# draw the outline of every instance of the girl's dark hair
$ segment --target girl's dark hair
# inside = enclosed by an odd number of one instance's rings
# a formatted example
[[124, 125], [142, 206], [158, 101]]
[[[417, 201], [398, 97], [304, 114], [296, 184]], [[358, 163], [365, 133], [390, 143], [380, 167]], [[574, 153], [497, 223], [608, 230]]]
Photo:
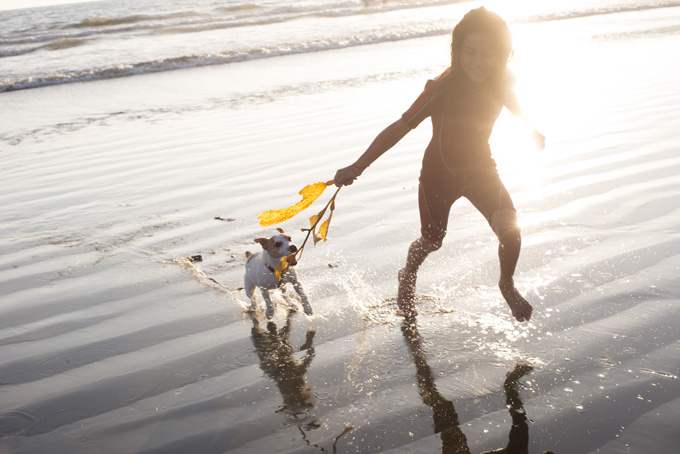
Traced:
[[460, 56], [462, 44], [465, 37], [470, 34], [480, 32], [488, 35], [492, 41], [499, 54], [499, 59], [504, 63], [508, 62], [512, 54], [512, 37], [507, 23], [497, 14], [488, 10], [484, 7], [479, 7], [468, 12], [454, 28], [452, 33], [451, 56], [451, 67], [455, 71], [460, 67]]
[[[448, 71], [453, 81], [465, 80], [460, 63], [461, 50], [463, 41], [468, 34], [481, 32], [489, 36], [498, 54], [499, 61], [505, 66], [512, 56], [512, 36], [506, 22], [497, 14], [483, 7], [479, 7], [468, 12], [453, 29], [451, 48], [451, 65]], [[488, 86], [494, 96], [499, 96], [504, 83], [505, 71], [497, 71], [489, 81]]]

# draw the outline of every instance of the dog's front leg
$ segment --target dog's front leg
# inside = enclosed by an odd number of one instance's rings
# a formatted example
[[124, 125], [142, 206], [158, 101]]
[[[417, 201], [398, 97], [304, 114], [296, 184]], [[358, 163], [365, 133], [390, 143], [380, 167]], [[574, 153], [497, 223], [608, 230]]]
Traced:
[[290, 273], [289, 278], [296, 292], [300, 297], [303, 308], [306, 315], [310, 315], [314, 312], [309, 302], [306, 294], [302, 286], [297, 277], [297, 275], [293, 269], [288, 273]]
[[273, 302], [272, 302], [270, 297], [269, 290], [264, 288], [261, 288], [261, 292], [264, 300], [266, 304], [266, 317], [270, 319], [271, 318], [273, 317], [274, 311]]
[[246, 295], [250, 300], [251, 302], [251, 311], [254, 312], [256, 311], [257, 307], [256, 297], [255, 292], [256, 285], [251, 282], [246, 278], [244, 284]]

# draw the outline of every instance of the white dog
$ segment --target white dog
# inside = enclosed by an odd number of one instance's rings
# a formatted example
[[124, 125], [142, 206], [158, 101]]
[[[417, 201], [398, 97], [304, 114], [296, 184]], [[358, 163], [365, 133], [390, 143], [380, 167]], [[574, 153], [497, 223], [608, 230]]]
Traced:
[[263, 251], [256, 253], [246, 252], [246, 270], [244, 280], [246, 295], [250, 298], [253, 310], [256, 310], [256, 303], [255, 286], [260, 288], [266, 304], [266, 318], [272, 318], [274, 311], [273, 305], [268, 291], [279, 288], [285, 293], [285, 285], [290, 282], [300, 297], [305, 314], [310, 316], [313, 312], [306, 295], [298, 279], [296, 272], [292, 267], [295, 263], [288, 263], [288, 267], [277, 278], [276, 271], [283, 258], [295, 253], [299, 249], [292, 242], [292, 238], [279, 228], [278, 234], [268, 238], [257, 238], [253, 241], [262, 245]]

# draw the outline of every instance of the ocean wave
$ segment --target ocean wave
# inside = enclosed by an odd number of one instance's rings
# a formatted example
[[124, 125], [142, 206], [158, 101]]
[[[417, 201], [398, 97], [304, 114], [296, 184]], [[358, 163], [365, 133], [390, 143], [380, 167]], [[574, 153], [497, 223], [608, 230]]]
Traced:
[[[290, 20], [309, 16], [326, 17], [334, 17], [354, 15], [363, 15], [382, 14], [400, 10], [407, 10], [470, 3], [470, 0], [422, 0], [417, 2], [390, 2], [369, 8], [360, 7], [356, 1], [342, 1], [336, 3], [289, 5], [268, 8], [247, 4], [231, 7], [221, 7], [214, 10], [231, 13], [236, 12], [244, 12], [253, 20], [250, 25], [256, 24], [260, 19], [264, 25], [269, 22], [271, 16], [285, 16]], [[517, 19], [518, 21], [537, 22], [549, 21], [570, 18], [575, 18], [624, 12], [642, 11], [654, 9], [680, 6], [680, 0], [656, 0], [643, 3], [638, 1], [609, 5], [603, 5], [587, 7], [579, 6], [579, 9], [571, 10], [553, 11]]]
[[282, 44], [278, 46], [239, 50], [197, 55], [187, 55], [131, 64], [121, 64], [104, 67], [60, 72], [48, 75], [25, 78], [0, 80], [0, 93], [68, 83], [90, 81], [123, 77], [179, 69], [226, 64], [257, 59], [339, 49], [363, 45], [441, 35], [450, 33], [449, 26], [428, 28], [424, 26], [420, 28], [412, 29], [406, 33], [377, 33], [366, 36], [355, 36], [341, 39]]
[[135, 15], [135, 16], [112, 18], [96, 18], [86, 19], [78, 23], [65, 25], [64, 28], [99, 27], [110, 26], [133, 23], [148, 21], [153, 20], [153, 16], [143, 15]]
[[0, 50], [0, 58], [18, 56], [28, 54], [42, 49], [49, 50], [61, 50], [79, 46], [87, 42], [89, 40], [74, 38], [58, 38], [46, 44], [27, 46], [22, 46]]
[[179, 18], [192, 17], [199, 15], [199, 14], [188, 10], [187, 12], [175, 13], [163, 15], [135, 15], [124, 17], [107, 17], [91, 18], [83, 20], [81, 22], [65, 25], [61, 28], [83, 28], [106, 27], [121, 25], [134, 24], [145, 22], [163, 21], [163, 20]]
[[[354, 47], [355, 46], [449, 34], [452, 30], [450, 21], [443, 18], [437, 21], [414, 22], [402, 27], [387, 27], [364, 30], [347, 36], [324, 37], [320, 36], [297, 42], [291, 41], [276, 44], [247, 47], [204, 53], [188, 50], [185, 55], [169, 57], [148, 58], [143, 61], [116, 62], [104, 67], [75, 68], [43, 74], [37, 72], [29, 75], [0, 79], [0, 92], [19, 90], [66, 83], [123, 77], [147, 73], [204, 66], [226, 64], [249, 60]], [[289, 20], [302, 14], [309, 16], [314, 9], [311, 5], [271, 7], [268, 14], [233, 14], [230, 21], [220, 22], [220, 16], [204, 21], [204, 16], [197, 19], [194, 15], [193, 22], [184, 20], [187, 14], [145, 15], [136, 15], [118, 20], [119, 24], [128, 23], [115, 30], [137, 30], [138, 24], [133, 21], [151, 17], [181, 17], [179, 21], [155, 24], [155, 32], [172, 34], [215, 30], [243, 25], [254, 26]], [[22, 55], [39, 49], [60, 50], [79, 46], [101, 33], [109, 33], [105, 27], [98, 33], [95, 28], [72, 34], [30, 37], [23, 41], [18, 40], [19, 45], [0, 47], [0, 58]], [[539, 22], [679, 6], [680, 0], [664, 0], [647, 4], [625, 3], [576, 10], [552, 11], [544, 14], [514, 18], [513, 22]], [[346, 6], [347, 2], [335, 4], [326, 10], [339, 11]], [[445, 0], [437, 3], [459, 3], [459, 0]], [[407, 8], [402, 4], [395, 4], [393, 8]], [[42, 45], [29, 47], [26, 42]], [[246, 8], [241, 11], [255, 10]], [[289, 15], [295, 9], [297, 13]], [[143, 24], [146, 29], [150, 24]], [[430, 6], [434, 3], [424, 3]]]
[[297, 20], [310, 17], [327, 18], [343, 17], [356, 15], [361, 16], [368, 14], [382, 14], [390, 11], [422, 8], [428, 6], [438, 6], [468, 2], [470, 0], [439, 0], [434, 3], [425, 2], [392, 4], [378, 8], [369, 8], [359, 7], [356, 1], [327, 4], [322, 8], [317, 5], [293, 5], [279, 6], [271, 8], [257, 7], [257, 14], [252, 13], [255, 8], [249, 8], [242, 5], [238, 7], [219, 8], [215, 10], [224, 11], [228, 10], [248, 13], [239, 15], [231, 15], [227, 17], [216, 17], [209, 21], [184, 24], [176, 24], [171, 27], [158, 29], [156, 33], [166, 34], [177, 33], [191, 33], [214, 30], [242, 27], [264, 26], [284, 22]]
[[0, 50], [0, 58], [17, 56], [22, 55], [33, 52], [34, 51], [41, 47], [39, 45], [38, 47], [22, 48], [13, 48], [2, 50]]
[[87, 39], [67, 38], [60, 38], [52, 42], [40, 47], [49, 50], [58, 50], [70, 48], [74, 47], [79, 46], [87, 42]]
[[[66, 39], [81, 38], [102, 35], [113, 35], [134, 32], [153, 32], [165, 29], [171, 32], [180, 33], [198, 27], [204, 27], [209, 30], [212, 24], [218, 24], [235, 20], [236, 18], [213, 17], [194, 12], [183, 12], [163, 15], [137, 15], [122, 17], [109, 17], [91, 18], [75, 23], [58, 26], [50, 25], [43, 29], [32, 29], [23, 33], [17, 33], [0, 36], [0, 47], [39, 43]], [[224, 26], [214, 26], [211, 28], [224, 28]], [[238, 22], [235, 26], [241, 26]]]
[[[60, 27], [60, 31], [55, 31], [51, 27], [49, 32], [29, 34], [4, 38], [0, 38], [0, 47], [4, 46], [21, 45], [63, 40], [64, 39], [73, 39], [120, 34], [129, 32], [150, 31], [167, 27], [167, 23], [146, 24], [140, 27], [139, 23], [129, 23], [122, 27], [108, 28], [102, 26], [98, 27], [83, 29], [79, 31], [73, 31], [73, 27]], [[118, 25], [124, 25], [123, 23]]]
[[[169, 34], [193, 33], [198, 32], [241, 27], [263, 26], [310, 17], [330, 18], [372, 14], [383, 14], [390, 11], [403, 10], [462, 3], [469, 0], [444, 0], [433, 3], [423, 2], [382, 6], [378, 8], [357, 8], [356, 3], [347, 2], [335, 4], [322, 9], [315, 6], [285, 6], [267, 9], [261, 7], [251, 8], [246, 5], [235, 7], [217, 9], [225, 11], [229, 10], [249, 13], [257, 9], [257, 14], [247, 14], [217, 17], [202, 21], [194, 21], [183, 23], [176, 23], [171, 26], [164, 26], [154, 27], [156, 33]], [[680, 6], [680, 1], [671, 0], [669, 1], [658, 1], [646, 4], [637, 3], [607, 6], [591, 7], [584, 10], [570, 10], [554, 11], [515, 18], [510, 22], [542, 22], [628, 12], [642, 11], [654, 9]]]
[[628, 39], [651, 38], [667, 35], [674, 35], [680, 33], [680, 25], [676, 25], [672, 26], [663, 26], [655, 28], [650, 28], [642, 30], [635, 30], [624, 32], [601, 34], [593, 35], [593, 39], [603, 41], [610, 41], [614, 40], [616, 41]]
[[263, 7], [253, 4], [243, 4], [229, 7], [221, 7], [215, 8], [215, 11], [221, 12], [225, 12], [229, 13], [234, 12], [247, 11], [258, 10]]
[[40, 33], [4, 39], [0, 39], [0, 46], [7, 46], [33, 44], [38, 43], [53, 42], [66, 39], [75, 39], [91, 37], [101, 35], [109, 35], [136, 30], [138, 28], [134, 26], [130, 26], [125, 28], [96, 30], [85, 30], [77, 32], [57, 33]]
[[290, 17], [280, 16], [268, 16], [266, 17], [240, 20], [236, 21], [231, 20], [221, 21], [214, 21], [202, 23], [194, 23], [190, 24], [158, 28], [153, 32], [159, 34], [174, 34], [195, 33], [207, 31], [220, 30], [242, 27], [259, 26], [269, 25], [294, 20]]
[[[30, 35], [0, 39], [0, 46], [7, 47], [12, 46], [32, 44], [45, 42], [57, 40], [66, 37], [75, 37], [73, 35], [67, 36], [59, 34], [32, 34]], [[78, 34], [80, 35], [75, 35], [77, 37], [82, 35]]]
[[545, 22], [557, 20], [574, 19], [603, 15], [631, 12], [645, 11], [650, 10], [663, 8], [676, 7], [680, 6], [680, 1], [674, 0], [672, 1], [656, 1], [642, 4], [638, 3], [611, 5], [604, 5], [592, 7], [586, 7], [585, 9], [575, 10], [552, 11], [547, 13], [531, 15], [524, 18], [518, 18], [516, 22]]
[[[266, 7], [248, 3], [227, 7], [220, 7], [213, 9], [211, 14], [191, 11], [154, 15], [142, 14], [118, 17], [98, 17], [85, 19], [78, 22], [62, 25], [57, 29], [50, 27], [28, 33], [16, 33], [0, 36], [0, 47], [49, 42], [65, 39], [74, 39], [103, 34], [110, 35], [120, 33], [138, 32], [142, 33], [175, 34], [192, 33], [233, 28], [263, 26], [310, 17], [330, 18], [356, 15], [381, 14], [402, 10], [418, 9], [464, 3], [469, 0], [440, 0], [411, 3], [393, 2], [373, 8], [358, 7], [356, 2], [344, 1], [328, 4], [307, 4]], [[636, 2], [594, 6], [576, 9], [553, 10], [542, 13], [507, 18], [512, 22], [543, 22], [626, 12], [631, 12], [680, 6], [680, 0], [659, 0], [646, 3]], [[27, 51], [0, 50], [0, 56], [19, 55]]]

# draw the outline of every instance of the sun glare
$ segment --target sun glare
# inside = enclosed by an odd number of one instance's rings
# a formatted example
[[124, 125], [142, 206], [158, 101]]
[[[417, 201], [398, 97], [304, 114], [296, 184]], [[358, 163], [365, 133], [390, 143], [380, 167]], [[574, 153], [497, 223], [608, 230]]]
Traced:
[[490, 142], [494, 157], [503, 176], [520, 182], [524, 188], [532, 188], [541, 184], [541, 170], [544, 161], [543, 156], [544, 151], [539, 150], [532, 139], [531, 130], [526, 124], [516, 119], [509, 113], [504, 111], [496, 122]]
[[503, 0], [493, 0], [485, 2], [488, 9], [497, 13], [506, 20], [511, 22], [517, 18], [530, 16], [534, 14], [538, 14], [548, 6], [545, 4], [551, 3], [544, 0], [515, 0], [511, 1]]
[[[564, 36], [561, 23], [550, 22], [541, 24], [511, 24], [514, 41], [515, 53], [509, 66], [518, 79], [515, 89], [530, 125], [523, 123], [504, 111], [495, 126], [491, 145], [500, 169], [512, 178], [518, 178], [526, 189], [541, 184], [542, 168], [550, 157], [551, 151], [556, 144], [563, 142], [571, 131], [586, 124], [589, 111], [583, 108], [583, 99], [589, 99], [594, 103], [601, 98], [601, 94], [583, 92], [592, 85], [581, 82], [585, 77], [581, 67], [591, 67], [597, 62], [587, 62], [589, 53], [585, 41], [578, 42], [579, 36]], [[540, 152], [532, 139], [532, 129], [536, 129], [546, 136], [546, 149]], [[530, 10], [534, 1], [520, 2], [520, 7]], [[582, 62], [583, 66], [564, 63], [575, 58]]]

